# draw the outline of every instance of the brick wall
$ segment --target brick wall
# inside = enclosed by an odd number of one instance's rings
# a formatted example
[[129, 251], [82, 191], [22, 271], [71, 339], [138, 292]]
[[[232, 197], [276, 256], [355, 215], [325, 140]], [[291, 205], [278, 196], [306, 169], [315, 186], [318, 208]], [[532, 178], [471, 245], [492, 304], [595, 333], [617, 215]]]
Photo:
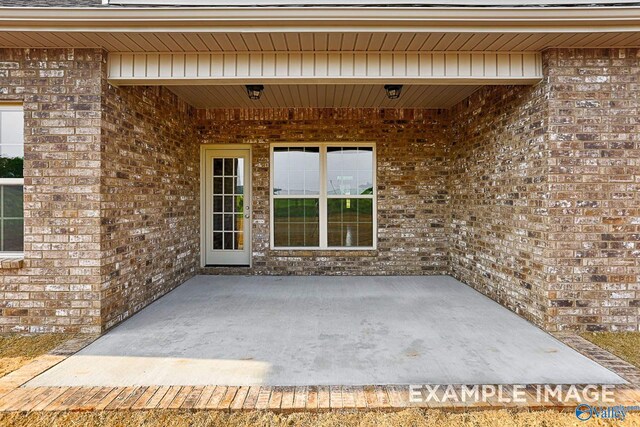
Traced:
[[193, 109], [165, 88], [153, 87], [115, 88], [105, 83], [103, 91], [102, 164], [102, 217], [103, 283], [101, 297], [102, 321], [106, 329], [126, 318], [194, 275], [199, 264], [199, 231], [200, 227], [199, 182], [199, 147], [193, 124]]
[[[232, 269], [228, 268], [204, 269], [209, 273], [297, 274], [358, 274], [362, 275], [445, 274], [448, 270], [447, 245], [445, 230], [447, 207], [445, 158], [448, 142], [446, 135], [446, 114], [433, 110], [320, 109], [267, 109], [263, 110], [222, 110], [200, 111], [198, 125], [202, 143], [244, 143], [252, 145], [253, 167], [253, 269]], [[376, 251], [286, 251], [269, 249], [269, 144], [273, 142], [300, 142], [305, 141], [375, 141], [377, 149], [378, 217], [378, 247]]]
[[449, 159], [449, 173], [448, 190], [450, 198], [449, 249], [451, 260], [451, 274], [521, 315], [539, 324], [544, 324], [547, 300], [547, 290], [543, 258], [547, 240], [546, 208], [548, 190], [545, 127], [545, 84], [532, 87], [514, 86], [496, 86], [482, 88], [451, 111], [452, 144]]
[[640, 49], [550, 49], [543, 54], [545, 80], [535, 87], [485, 87], [452, 110], [452, 143], [449, 186], [451, 214], [449, 242], [452, 274], [548, 330], [638, 330], [640, 321]]
[[101, 84], [103, 76], [103, 53], [99, 50], [47, 49], [0, 49], [0, 101], [19, 101], [24, 103], [25, 119], [25, 205], [25, 250], [24, 269], [0, 270], [0, 332], [54, 332], [68, 330], [95, 332], [100, 331], [100, 256], [100, 144]]
[[[199, 271], [199, 145], [206, 143], [247, 143], [253, 147], [253, 269], [205, 269], [205, 273], [304, 274], [451, 274], [546, 329], [638, 329], [640, 302], [640, 136], [638, 82], [640, 54], [637, 49], [552, 49], [543, 54], [546, 78], [536, 87], [485, 87], [450, 111], [339, 109], [228, 110], [194, 111], [164, 88], [116, 88], [106, 85], [105, 57], [101, 50], [0, 49], [0, 101], [23, 101], [25, 110], [25, 256], [23, 268], [0, 268], [0, 331], [69, 331], [98, 332], [121, 321]], [[378, 249], [374, 251], [273, 251], [269, 249], [269, 143], [292, 141], [373, 141], [377, 143], [378, 217]]]
[[195, 273], [199, 251], [198, 145], [193, 132], [192, 110], [167, 90], [156, 88], [114, 88], [107, 85], [105, 55], [100, 49], [0, 49], [0, 101], [23, 102], [25, 114], [25, 255], [22, 268], [0, 270], [0, 332], [100, 332], [132, 314], [182, 282]]
[[548, 258], [550, 311], [546, 326], [550, 329], [638, 330], [640, 316], [640, 49], [553, 49], [544, 54], [548, 70], [549, 98], [550, 200], [550, 225]]

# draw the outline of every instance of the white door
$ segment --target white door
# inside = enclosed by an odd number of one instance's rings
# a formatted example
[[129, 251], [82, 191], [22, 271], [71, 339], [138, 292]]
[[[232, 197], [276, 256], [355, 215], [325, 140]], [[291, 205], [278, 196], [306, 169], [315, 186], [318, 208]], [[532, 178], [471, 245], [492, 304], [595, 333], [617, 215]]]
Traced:
[[250, 246], [251, 238], [250, 187], [249, 183], [250, 169], [250, 149], [212, 149], [204, 149], [205, 183], [204, 187], [205, 209], [205, 265], [250, 265]]

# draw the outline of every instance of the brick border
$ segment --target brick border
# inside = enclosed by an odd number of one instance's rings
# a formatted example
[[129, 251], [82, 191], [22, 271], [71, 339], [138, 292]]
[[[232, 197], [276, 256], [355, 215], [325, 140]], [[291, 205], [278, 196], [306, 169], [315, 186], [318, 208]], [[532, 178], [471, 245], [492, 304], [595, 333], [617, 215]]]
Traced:
[[552, 334], [559, 340], [570, 347], [599, 364], [615, 373], [633, 385], [640, 387], [640, 369], [591, 342], [574, 333], [559, 332]]
[[[535, 398], [534, 384], [526, 387], [526, 403], [501, 402], [497, 399], [486, 402], [471, 402], [453, 401], [444, 403], [430, 402], [417, 404], [409, 403], [409, 386], [373, 386], [306, 386], [284, 387], [242, 386], [142, 386], [120, 387], [55, 387], [17, 388], [0, 398], [0, 412], [119, 410], [143, 410], [162, 409], [185, 410], [214, 410], [228, 412], [266, 410], [277, 413], [340, 411], [398, 411], [409, 408], [439, 409], [448, 411], [493, 410], [505, 409], [514, 410], [548, 410], [569, 411], [574, 409], [578, 402], [573, 400], [563, 401], [538, 402]], [[640, 387], [615, 386], [614, 396], [617, 405], [640, 405]], [[462, 385], [454, 385], [455, 393], [461, 397]], [[559, 385], [565, 394], [571, 385]], [[580, 392], [586, 386], [575, 386]]]

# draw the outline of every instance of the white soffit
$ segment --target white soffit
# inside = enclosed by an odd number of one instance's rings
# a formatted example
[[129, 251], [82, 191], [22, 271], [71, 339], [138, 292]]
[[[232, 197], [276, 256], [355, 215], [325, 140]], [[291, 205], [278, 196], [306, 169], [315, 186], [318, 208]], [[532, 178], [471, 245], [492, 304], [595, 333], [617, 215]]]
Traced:
[[357, 53], [350, 52], [274, 53], [255, 52], [251, 53], [194, 53], [188, 54], [110, 53], [108, 59], [108, 79], [114, 85], [182, 85], [203, 84], [218, 85], [259, 83], [302, 84], [320, 83], [324, 84], [339, 83], [388, 83], [393, 82], [420, 84], [529, 84], [538, 82], [542, 77], [542, 61], [539, 53], [523, 52], [463, 53], [458, 52], [402, 53], [383, 53], [379, 52]]
[[250, 100], [243, 85], [216, 86], [168, 86], [170, 90], [193, 106], [202, 109], [225, 108], [291, 108], [295, 107], [306, 108], [406, 108], [447, 109], [462, 101], [480, 87], [475, 85], [448, 86], [440, 85], [404, 85], [399, 99], [391, 100], [387, 98], [383, 85], [314, 85], [266, 85], [260, 100]]

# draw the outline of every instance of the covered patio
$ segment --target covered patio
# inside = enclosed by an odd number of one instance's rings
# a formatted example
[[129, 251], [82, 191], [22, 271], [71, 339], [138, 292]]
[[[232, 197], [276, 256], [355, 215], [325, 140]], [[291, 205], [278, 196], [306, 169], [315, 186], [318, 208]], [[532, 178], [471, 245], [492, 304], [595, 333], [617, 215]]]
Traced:
[[507, 309], [453, 278], [444, 276], [359, 277], [196, 276], [110, 331], [86, 348], [30, 381], [26, 386], [110, 386], [193, 385], [274, 386], [323, 385], [455, 384], [617, 384], [625, 382], [622, 378], [587, 358]]

